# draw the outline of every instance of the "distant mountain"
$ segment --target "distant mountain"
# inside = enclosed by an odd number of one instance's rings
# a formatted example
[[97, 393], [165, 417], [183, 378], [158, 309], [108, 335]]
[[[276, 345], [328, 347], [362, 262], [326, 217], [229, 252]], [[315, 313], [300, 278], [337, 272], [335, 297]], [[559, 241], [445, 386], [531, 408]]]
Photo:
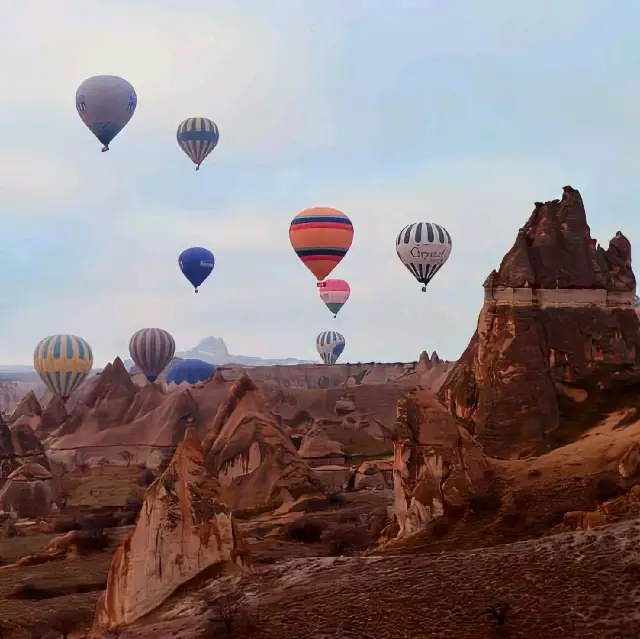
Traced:
[[[314, 363], [312, 360], [300, 360], [293, 358], [271, 359], [241, 355], [236, 355], [230, 354], [223, 338], [207, 337], [203, 339], [194, 347], [185, 351], [177, 351], [174, 357], [184, 359], [200, 359], [214, 365], [237, 364], [245, 366], [258, 366], [291, 365]], [[133, 362], [129, 359], [124, 362], [126, 367], [129, 369], [133, 366]]]

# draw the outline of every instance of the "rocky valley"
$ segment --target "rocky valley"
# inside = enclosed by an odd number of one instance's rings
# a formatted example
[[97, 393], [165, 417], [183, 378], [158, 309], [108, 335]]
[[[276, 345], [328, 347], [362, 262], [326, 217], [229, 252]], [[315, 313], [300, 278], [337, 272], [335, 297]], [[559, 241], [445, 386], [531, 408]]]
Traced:
[[254, 366], [228, 362], [203, 384], [169, 386], [161, 379], [152, 385], [118, 358], [88, 380], [66, 405], [31, 388], [6, 400], [0, 440], [0, 630], [3, 637], [145, 638], [270, 637], [338, 639], [534, 637], [631, 638], [640, 636], [640, 321], [636, 313], [630, 241], [619, 231], [604, 249], [591, 236], [580, 192], [566, 186], [561, 199], [537, 204], [498, 269], [486, 278], [477, 328], [460, 359], [450, 363], [425, 352], [409, 363]]

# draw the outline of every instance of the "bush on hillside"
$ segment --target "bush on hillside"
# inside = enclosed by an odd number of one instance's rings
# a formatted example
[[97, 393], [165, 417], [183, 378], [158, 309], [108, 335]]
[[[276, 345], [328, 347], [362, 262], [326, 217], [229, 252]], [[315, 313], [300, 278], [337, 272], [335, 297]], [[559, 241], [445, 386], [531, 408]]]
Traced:
[[285, 537], [291, 540], [306, 543], [317, 543], [321, 541], [322, 535], [326, 528], [326, 524], [308, 517], [303, 517], [288, 525], [285, 531]]

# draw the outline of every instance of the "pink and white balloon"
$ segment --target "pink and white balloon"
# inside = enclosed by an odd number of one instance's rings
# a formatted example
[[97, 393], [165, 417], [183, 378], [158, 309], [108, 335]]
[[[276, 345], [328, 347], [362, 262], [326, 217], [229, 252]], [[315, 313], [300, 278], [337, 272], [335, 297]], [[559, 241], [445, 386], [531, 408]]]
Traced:
[[349, 298], [351, 290], [349, 285], [345, 280], [337, 279], [329, 279], [321, 283], [318, 288], [320, 293], [320, 297], [325, 304], [334, 315], [334, 318]]

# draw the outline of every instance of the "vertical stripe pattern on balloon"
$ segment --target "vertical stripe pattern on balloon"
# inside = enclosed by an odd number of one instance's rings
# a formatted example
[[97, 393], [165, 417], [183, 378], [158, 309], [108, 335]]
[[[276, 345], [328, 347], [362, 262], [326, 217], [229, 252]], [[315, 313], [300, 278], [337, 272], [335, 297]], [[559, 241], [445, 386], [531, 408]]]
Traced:
[[330, 365], [335, 364], [342, 353], [346, 344], [344, 336], [336, 331], [323, 331], [317, 336], [316, 340], [317, 350], [324, 363]]
[[93, 365], [93, 355], [91, 347], [84, 339], [74, 335], [53, 335], [44, 339], [39, 343], [34, 352], [34, 368], [50, 391], [66, 400], [82, 383], [90, 372]]
[[217, 146], [219, 139], [219, 131], [217, 125], [211, 120], [207, 118], [197, 117], [185, 119], [179, 126], [176, 135], [179, 146], [192, 161], [198, 167]]
[[350, 219], [341, 211], [326, 207], [318, 207], [301, 211], [291, 222], [289, 232], [290, 241], [297, 255], [305, 265], [315, 276], [318, 281], [323, 281], [340, 262], [346, 254], [351, 246], [354, 234], [353, 226]]
[[129, 352], [135, 364], [145, 375], [149, 381], [153, 382], [172, 360], [175, 353], [175, 342], [172, 336], [165, 330], [158, 328], [144, 328], [133, 334], [129, 344]]
[[398, 235], [396, 241], [396, 248], [398, 256], [405, 266], [418, 281], [426, 286], [447, 261], [452, 250], [452, 240], [447, 230], [438, 224], [426, 222], [408, 224]]

